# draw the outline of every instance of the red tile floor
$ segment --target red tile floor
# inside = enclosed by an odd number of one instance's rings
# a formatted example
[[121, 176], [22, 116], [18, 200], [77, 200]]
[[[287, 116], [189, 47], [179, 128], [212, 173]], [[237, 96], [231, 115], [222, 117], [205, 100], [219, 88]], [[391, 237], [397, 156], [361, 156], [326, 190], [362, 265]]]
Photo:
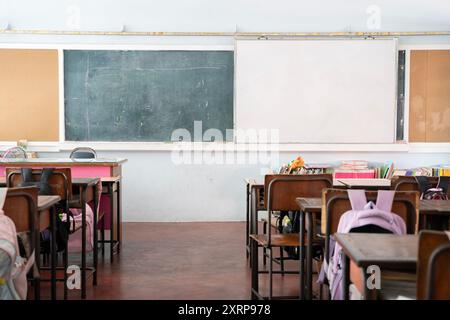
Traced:
[[[97, 287], [92, 286], [92, 281], [88, 281], [88, 299], [197, 299], [201, 300], [216, 299], [250, 299], [250, 278], [251, 274], [245, 254], [245, 222], [194, 222], [192, 223], [123, 223], [124, 236], [122, 250], [111, 266], [107, 253], [103, 260], [100, 254]], [[274, 295], [298, 295], [298, 275], [275, 275], [274, 280]], [[42, 284], [42, 299], [48, 299], [50, 295], [48, 282]], [[267, 275], [260, 275], [260, 285], [263, 291], [267, 288]], [[69, 294], [69, 299], [80, 299], [80, 291], [72, 290]], [[298, 262], [287, 262], [287, 269], [296, 270]], [[62, 298], [62, 283], [58, 284], [58, 299]]]

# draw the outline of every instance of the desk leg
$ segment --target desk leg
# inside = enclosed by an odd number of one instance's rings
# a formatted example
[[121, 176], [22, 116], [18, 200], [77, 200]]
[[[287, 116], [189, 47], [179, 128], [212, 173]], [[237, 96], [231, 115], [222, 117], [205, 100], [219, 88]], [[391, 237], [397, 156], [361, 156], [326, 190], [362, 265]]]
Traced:
[[249, 200], [250, 195], [249, 192], [249, 183], [247, 183], [246, 186], [246, 254], [247, 260], [249, 257], [249, 221], [250, 217], [248, 216], [250, 215]]
[[39, 228], [37, 229], [33, 229], [35, 230], [33, 235], [35, 246], [35, 266], [33, 270], [34, 290], [34, 294], [35, 300], [40, 300], [40, 232]]
[[343, 271], [342, 269], [343, 275], [343, 288], [342, 286], [343, 294], [343, 300], [349, 300], [349, 294], [350, 274], [350, 260], [348, 256], [344, 253], [343, 254]]
[[300, 244], [299, 249], [299, 280], [300, 284], [299, 289], [299, 299], [302, 300], [305, 298], [305, 270], [304, 266], [305, 266], [304, 262], [305, 258], [304, 248], [305, 248], [304, 244], [305, 234], [305, 223], [304, 213], [300, 212], [299, 222], [300, 226], [299, 243]]
[[50, 249], [51, 247], [51, 298], [52, 300], [56, 300], [56, 273], [57, 255], [56, 234], [56, 214], [57, 214], [54, 206], [53, 205], [50, 209], [51, 221], [50, 220], [51, 228], [51, 244]]
[[312, 300], [312, 272], [313, 274], [312, 267], [312, 244], [313, 240], [314, 226], [312, 225], [313, 221], [311, 212], [306, 212], [307, 218], [307, 252], [307, 257], [306, 276], [307, 280], [306, 281], [307, 292], [306, 299]]
[[259, 277], [258, 272], [259, 274], [258, 265], [258, 243], [252, 239], [250, 241], [251, 254], [250, 255], [252, 268], [251, 269], [251, 299], [254, 300], [259, 298], [257, 294], [259, 294]]
[[[257, 220], [256, 193], [254, 188], [253, 187], [250, 191], [250, 197], [249, 202], [250, 200], [250, 207], [249, 228], [249, 235], [252, 234], [257, 234], [257, 226], [258, 222]], [[253, 252], [251, 248], [250, 253], [250, 268], [252, 268], [253, 262], [253, 260], [251, 256]], [[251, 246], [253, 241], [251, 240], [247, 240], [250, 242], [250, 246]]]
[[121, 230], [122, 226], [122, 210], [121, 191], [121, 181], [118, 181], [117, 184], [117, 239], [118, 243], [117, 248], [117, 253], [119, 254], [121, 249], [122, 241], [122, 234]]
[[113, 188], [114, 187], [110, 186], [109, 191], [110, 215], [109, 213], [110, 221], [110, 263], [113, 263], [114, 257], [114, 209], [114, 195]]
[[87, 290], [86, 289], [86, 234], [86, 188], [83, 188], [81, 192], [81, 196], [82, 216], [82, 256], [81, 277], [81, 295], [82, 299], [85, 299]]
[[94, 193], [94, 198], [93, 202], [94, 206], [93, 211], [93, 261], [94, 265], [93, 276], [93, 286], [97, 285], [97, 280], [98, 258], [98, 234], [97, 221], [97, 217], [98, 211], [97, 213], [98, 203], [98, 196], [97, 185], [95, 185], [93, 195]]

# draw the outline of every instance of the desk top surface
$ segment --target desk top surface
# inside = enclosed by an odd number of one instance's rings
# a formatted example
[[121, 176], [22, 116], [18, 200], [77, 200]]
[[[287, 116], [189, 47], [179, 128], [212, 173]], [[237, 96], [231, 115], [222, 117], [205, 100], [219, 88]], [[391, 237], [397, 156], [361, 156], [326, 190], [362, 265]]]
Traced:
[[[73, 185], [88, 186], [96, 184], [100, 179], [98, 178], [74, 178], [73, 177], [72, 182]], [[4, 177], [0, 177], [0, 187], [6, 187], [6, 178]], [[111, 177], [116, 179], [118, 179], [115, 177]]]
[[97, 184], [100, 179], [101, 178], [73, 178], [72, 181], [72, 185], [85, 186], [91, 186]]
[[57, 165], [80, 166], [104, 166], [119, 165], [124, 163], [128, 160], [123, 158], [115, 159], [104, 158], [88, 159], [81, 159], [59, 158], [8, 158], [4, 159], [0, 159], [0, 166], [11, 165]]
[[361, 267], [368, 266], [374, 264], [379, 266], [380, 268], [392, 266], [400, 266], [410, 268], [415, 267], [418, 255], [418, 235], [373, 234], [359, 233], [349, 233], [347, 234], [335, 234], [336, 241], [340, 244], [342, 248], [349, 258]]
[[38, 202], [37, 206], [38, 211], [42, 211], [47, 209], [59, 202], [61, 200], [60, 196], [38, 196]]
[[305, 211], [314, 212], [320, 212], [322, 208], [322, 199], [320, 198], [296, 198], [296, 202], [299, 206], [301, 210]]
[[[345, 186], [350, 188], [359, 187], [391, 187], [391, 179], [333, 179], [333, 186]], [[264, 186], [264, 177], [259, 177], [257, 178], [248, 178], [244, 179], [245, 183], [249, 184], [251, 186], [260, 187]]]
[[449, 214], [450, 216], [450, 200], [420, 200], [420, 211], [425, 212], [436, 212], [444, 214]]

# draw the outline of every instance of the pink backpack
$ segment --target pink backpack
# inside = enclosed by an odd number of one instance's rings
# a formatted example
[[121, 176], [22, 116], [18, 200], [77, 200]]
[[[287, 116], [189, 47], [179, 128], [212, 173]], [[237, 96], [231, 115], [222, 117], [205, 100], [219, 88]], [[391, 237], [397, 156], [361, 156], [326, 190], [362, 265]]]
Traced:
[[3, 212], [3, 207], [6, 196], [7, 190], [6, 188], [0, 188], [0, 300], [25, 300], [27, 296], [27, 280], [26, 276], [28, 272], [34, 264], [35, 258], [34, 251], [27, 260], [20, 256], [16, 228], [14, 222]]

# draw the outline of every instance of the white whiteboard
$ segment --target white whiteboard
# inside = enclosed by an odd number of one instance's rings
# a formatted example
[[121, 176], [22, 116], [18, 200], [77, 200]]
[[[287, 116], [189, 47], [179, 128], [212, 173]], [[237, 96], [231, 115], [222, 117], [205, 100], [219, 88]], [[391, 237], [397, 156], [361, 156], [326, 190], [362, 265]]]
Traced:
[[397, 40], [237, 40], [235, 52], [235, 129], [279, 129], [279, 138], [281, 143], [392, 143], [395, 139], [397, 69]]

